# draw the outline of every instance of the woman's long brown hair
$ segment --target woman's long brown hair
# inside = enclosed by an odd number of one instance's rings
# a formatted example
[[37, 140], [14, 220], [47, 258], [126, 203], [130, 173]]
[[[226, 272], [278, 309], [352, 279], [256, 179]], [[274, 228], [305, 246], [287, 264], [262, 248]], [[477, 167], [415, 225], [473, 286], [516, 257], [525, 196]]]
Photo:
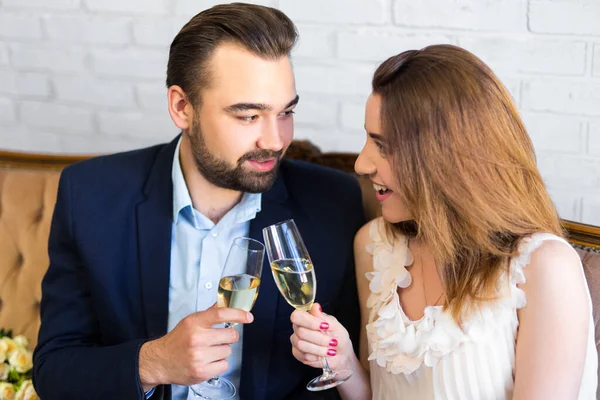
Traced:
[[382, 129], [397, 183], [397, 190], [415, 219], [418, 230], [417, 234], [433, 251], [446, 295], [445, 307], [459, 324], [465, 311], [480, 303], [494, 298], [497, 292], [497, 281], [502, 272], [507, 270], [510, 258], [516, 255], [518, 240], [536, 232], [547, 232], [562, 236], [559, 218], [537, 168], [533, 146], [508, 91], [486, 64], [466, 50], [450, 45], [435, 45], [416, 51], [407, 51], [386, 60], [376, 71], [373, 81], [373, 92], [382, 96]]

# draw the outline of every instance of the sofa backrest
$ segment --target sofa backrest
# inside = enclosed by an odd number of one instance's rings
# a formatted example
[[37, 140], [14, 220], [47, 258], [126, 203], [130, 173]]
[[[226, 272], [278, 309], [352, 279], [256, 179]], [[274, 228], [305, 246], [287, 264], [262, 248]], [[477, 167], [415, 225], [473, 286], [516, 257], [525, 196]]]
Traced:
[[[0, 328], [12, 329], [27, 336], [33, 346], [37, 341], [37, 334], [39, 327], [39, 306], [41, 295], [41, 280], [48, 266], [47, 242], [60, 172], [65, 166], [87, 157], [39, 155], [9, 152], [0, 152]], [[594, 316], [596, 324], [596, 343], [600, 344], [600, 253], [600, 228], [564, 221], [570, 240], [577, 248], [582, 258], [594, 305]], [[356, 154], [348, 153], [321, 153], [317, 147], [306, 141], [295, 141], [288, 151], [286, 157], [316, 163], [352, 173]], [[359, 178], [363, 193], [363, 200], [366, 216], [371, 219], [379, 215], [381, 209], [375, 198], [371, 182], [365, 178]]]

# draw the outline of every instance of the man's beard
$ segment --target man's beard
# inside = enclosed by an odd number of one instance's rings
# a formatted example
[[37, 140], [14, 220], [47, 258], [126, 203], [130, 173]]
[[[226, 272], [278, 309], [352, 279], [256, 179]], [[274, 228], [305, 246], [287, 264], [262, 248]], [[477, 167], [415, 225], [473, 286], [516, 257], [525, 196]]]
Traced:
[[[220, 159], [212, 153], [207, 147], [199, 121], [195, 119], [190, 131], [189, 136], [192, 153], [197, 167], [199, 171], [205, 179], [216, 186], [230, 190], [253, 193], [260, 193], [268, 191], [277, 178], [277, 174], [283, 150], [277, 151], [256, 149], [243, 155], [233, 166], [224, 160]], [[269, 171], [263, 172], [245, 168], [243, 164], [246, 160], [265, 161], [269, 159], [275, 159], [275, 167]]]

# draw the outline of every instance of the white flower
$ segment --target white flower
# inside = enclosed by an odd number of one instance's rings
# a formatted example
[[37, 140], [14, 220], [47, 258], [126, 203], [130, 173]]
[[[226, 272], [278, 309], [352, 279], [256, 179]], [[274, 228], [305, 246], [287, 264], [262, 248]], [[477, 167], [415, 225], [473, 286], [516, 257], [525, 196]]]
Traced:
[[0, 381], [6, 381], [8, 377], [8, 375], [10, 371], [10, 366], [7, 364], [3, 362], [1, 363], [0, 364]]
[[5, 382], [1, 382], [0, 385], [0, 400], [14, 400], [15, 398], [15, 391], [14, 387], [11, 383]]
[[8, 344], [4, 340], [0, 339], [0, 363], [2, 363], [6, 360], [7, 356]]
[[9, 361], [10, 365], [14, 367], [17, 372], [22, 373], [29, 371], [33, 367], [32, 358], [32, 354], [28, 350], [21, 348], [16, 348], [18, 349], [9, 356]]
[[1, 338], [0, 341], [4, 342], [6, 346], [6, 358], [10, 358], [11, 355], [17, 350], [18, 346], [11, 338], [4, 336], [6, 337]]
[[15, 400], [39, 400], [39, 398], [34, 388], [31, 380], [25, 380], [22, 384], [17, 393], [16, 392]]
[[19, 335], [15, 337], [14, 336], [13, 340], [17, 345], [23, 348], [27, 348], [29, 341], [24, 335]]

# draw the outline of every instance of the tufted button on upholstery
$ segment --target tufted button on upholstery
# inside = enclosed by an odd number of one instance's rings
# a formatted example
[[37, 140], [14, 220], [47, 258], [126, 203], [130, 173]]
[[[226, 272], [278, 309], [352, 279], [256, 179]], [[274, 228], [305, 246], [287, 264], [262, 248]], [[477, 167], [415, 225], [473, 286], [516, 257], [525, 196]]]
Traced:
[[43, 205], [35, 212], [33, 220], [34, 224], [38, 224], [42, 222], [44, 212], [44, 208]]
[[15, 266], [15, 267], [20, 269], [23, 266], [24, 262], [24, 257], [22, 253], [20, 252], [18, 252], [16, 261]]

